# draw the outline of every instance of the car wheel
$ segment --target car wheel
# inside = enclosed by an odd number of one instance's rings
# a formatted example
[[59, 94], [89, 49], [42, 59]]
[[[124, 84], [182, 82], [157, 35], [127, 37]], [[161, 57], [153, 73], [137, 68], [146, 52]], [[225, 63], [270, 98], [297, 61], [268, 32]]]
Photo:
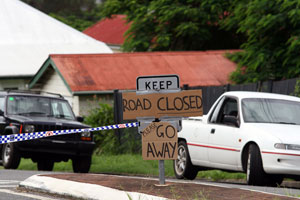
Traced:
[[73, 171], [76, 173], [88, 173], [91, 165], [91, 156], [82, 156], [74, 158], [72, 160]]
[[8, 144], [4, 144], [2, 150], [2, 155], [3, 167], [6, 169], [17, 169], [19, 165], [21, 157], [19, 152], [15, 145], [16, 144], [10, 143], [6, 143]]
[[250, 185], [256, 185], [261, 186], [266, 184], [265, 180], [267, 180], [266, 174], [265, 173], [263, 169], [262, 161], [261, 156], [259, 149], [255, 144], [251, 144], [249, 147], [247, 165], [247, 171], [246, 169], [247, 177], [247, 184]]
[[173, 161], [173, 165], [174, 171], [176, 178], [181, 179], [185, 178], [191, 180], [195, 179], [198, 173], [198, 171], [197, 167], [193, 166], [193, 165], [191, 162], [187, 146], [185, 142], [184, 141], [180, 141], [178, 144], [178, 155], [177, 159]]
[[38, 160], [37, 163], [37, 167], [39, 171], [52, 171], [54, 166], [54, 161], [41, 159], [42, 160]]

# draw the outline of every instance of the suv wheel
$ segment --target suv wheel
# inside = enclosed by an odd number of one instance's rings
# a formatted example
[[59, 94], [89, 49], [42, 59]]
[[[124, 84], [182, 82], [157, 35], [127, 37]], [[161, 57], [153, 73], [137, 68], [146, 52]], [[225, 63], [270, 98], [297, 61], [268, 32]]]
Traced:
[[6, 143], [8, 144], [4, 144], [2, 150], [2, 157], [3, 165], [5, 169], [17, 169], [19, 165], [21, 157], [19, 152], [15, 145], [16, 144], [10, 143]]
[[80, 157], [76, 157], [72, 159], [72, 161], [73, 171], [76, 173], [88, 173], [91, 165], [91, 156], [78, 156]]
[[53, 170], [54, 162], [50, 160], [46, 160], [40, 159], [42, 160], [38, 160], [37, 163], [37, 167], [39, 171], [51, 171]]

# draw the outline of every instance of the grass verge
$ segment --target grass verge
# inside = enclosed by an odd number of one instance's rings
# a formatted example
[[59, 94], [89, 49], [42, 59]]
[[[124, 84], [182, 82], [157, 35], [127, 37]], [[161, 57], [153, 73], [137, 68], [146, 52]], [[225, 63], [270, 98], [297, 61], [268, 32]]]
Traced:
[[[101, 173], [124, 174], [136, 175], [151, 176], [159, 176], [158, 161], [148, 160], [143, 160], [141, 155], [122, 154], [124, 155], [103, 155], [99, 156], [95, 155], [93, 156], [92, 163], [90, 171], [92, 173]], [[199, 171], [198, 178], [205, 179], [214, 180], [237, 179], [245, 179], [245, 174], [241, 173], [231, 173], [218, 170], [209, 170], [207, 171]], [[55, 163], [54, 167], [54, 171], [73, 172], [72, 167], [72, 163], [70, 159], [68, 162]], [[23, 170], [37, 170], [36, 162], [34, 163], [29, 159], [22, 159], [18, 169]], [[165, 160], [165, 177], [174, 177], [172, 162], [174, 162], [170, 160]], [[3, 167], [0, 168], [3, 169]]]

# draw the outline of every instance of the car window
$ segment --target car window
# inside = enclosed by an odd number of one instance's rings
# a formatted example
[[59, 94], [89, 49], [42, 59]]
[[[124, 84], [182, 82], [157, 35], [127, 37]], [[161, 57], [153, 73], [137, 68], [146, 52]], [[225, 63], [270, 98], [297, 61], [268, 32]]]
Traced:
[[39, 115], [43, 116], [61, 118], [74, 120], [75, 118], [71, 108], [67, 102], [68, 101], [57, 99], [53, 99], [44, 97], [28, 96], [8, 96], [7, 111], [8, 114], [19, 115], [34, 116]]
[[227, 124], [227, 122], [225, 122], [224, 117], [227, 116], [237, 117], [238, 115], [238, 107], [237, 100], [233, 98], [226, 98], [223, 103], [218, 113], [215, 123], [222, 124]]
[[210, 122], [212, 123], [216, 123], [217, 121], [218, 114], [223, 104], [225, 98], [223, 96], [223, 98], [219, 100], [219, 101], [215, 107], [209, 119]]
[[51, 106], [53, 114], [54, 117], [61, 118], [70, 119], [74, 120], [74, 116], [72, 111], [69, 105], [66, 101], [58, 100], [52, 100], [51, 102]]
[[8, 114], [21, 115], [43, 115], [47, 116], [51, 114], [50, 106], [50, 102], [48, 98], [35, 97], [31, 96], [8, 96], [7, 108], [7, 112]]
[[275, 123], [296, 124], [300, 124], [300, 102], [284, 100], [280, 99], [270, 99], [254, 98], [242, 99], [242, 107], [244, 120], [245, 122], [266, 123]]

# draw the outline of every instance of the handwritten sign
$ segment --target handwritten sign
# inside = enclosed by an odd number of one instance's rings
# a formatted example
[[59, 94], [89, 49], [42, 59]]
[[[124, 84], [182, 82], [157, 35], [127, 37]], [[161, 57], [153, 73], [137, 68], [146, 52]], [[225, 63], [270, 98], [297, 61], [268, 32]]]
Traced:
[[171, 160], [177, 159], [177, 153], [178, 155], [177, 148], [178, 143], [177, 134], [177, 130], [170, 123], [166, 122], [152, 122], [149, 126], [144, 129], [142, 133], [142, 155], [144, 160]]
[[124, 120], [132, 119], [136, 119], [138, 117], [153, 117], [158, 118], [164, 116], [178, 116], [182, 117], [195, 116], [200, 116], [203, 114], [202, 95], [202, 90], [186, 90], [181, 92], [173, 93], [157, 93], [137, 95], [135, 92], [125, 93], [122, 94], [123, 116]]

